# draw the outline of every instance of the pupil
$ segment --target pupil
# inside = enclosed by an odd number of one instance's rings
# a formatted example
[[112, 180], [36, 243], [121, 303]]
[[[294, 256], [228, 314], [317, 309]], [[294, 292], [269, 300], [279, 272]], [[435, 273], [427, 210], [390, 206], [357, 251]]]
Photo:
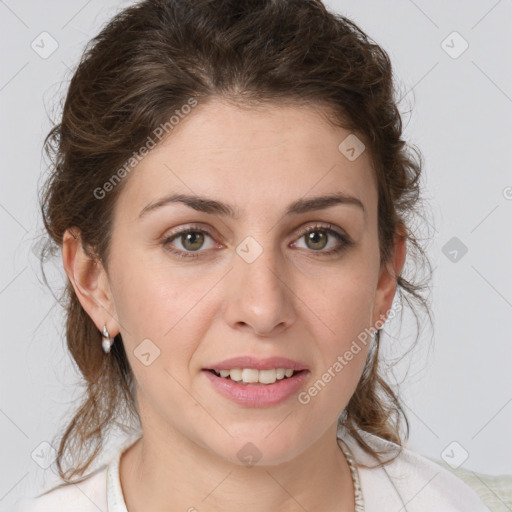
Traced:
[[197, 232], [191, 232], [193, 233], [189, 233], [185, 234], [185, 241], [184, 245], [186, 248], [190, 241], [194, 246], [194, 238], [195, 240], [196, 236], [199, 240], [199, 242], [195, 242], [198, 246], [196, 247], [189, 247], [191, 246], [187, 247], [192, 250], [196, 250], [199, 249], [202, 244], [202, 239], [203, 235]]
[[[326, 236], [324, 232], [318, 231], [313, 232], [309, 233], [308, 237], [308, 241], [310, 241], [314, 244], [316, 244], [320, 243], [320, 247], [315, 247], [317, 248], [321, 248], [325, 247], [325, 240]], [[324, 244], [318, 241], [318, 238], [322, 239], [323, 237]]]

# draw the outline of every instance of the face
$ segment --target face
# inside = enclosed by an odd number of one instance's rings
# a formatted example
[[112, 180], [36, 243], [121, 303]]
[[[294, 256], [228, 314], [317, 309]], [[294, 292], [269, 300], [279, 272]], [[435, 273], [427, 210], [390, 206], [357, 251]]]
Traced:
[[[359, 342], [359, 352], [343, 358], [359, 335], [388, 313], [394, 295], [395, 282], [380, 264], [377, 225], [377, 194], [368, 151], [351, 161], [337, 147], [351, 132], [330, 126], [315, 108], [276, 106], [258, 110], [240, 109], [215, 100], [195, 108], [175, 129], [132, 170], [115, 207], [108, 273], [100, 283], [113, 318], [107, 317], [104, 309], [88, 308], [99, 328], [106, 322], [112, 337], [120, 331], [135, 379], [143, 429], [151, 429], [195, 443], [217, 456], [241, 465], [238, 451], [247, 441], [255, 445], [268, 465], [293, 459], [319, 440], [333, 425], [353, 394], [365, 363], [368, 346]], [[211, 368], [295, 368], [302, 369], [296, 376], [269, 384], [244, 384], [212, 374]], [[176, 194], [192, 196], [196, 208], [179, 201], [165, 200]], [[348, 201], [310, 202], [326, 195], [352, 197]], [[253, 360], [222, 363], [234, 357], [247, 357]], [[245, 371], [245, 377], [254, 378], [254, 371]], [[271, 371], [259, 375], [276, 378]]]

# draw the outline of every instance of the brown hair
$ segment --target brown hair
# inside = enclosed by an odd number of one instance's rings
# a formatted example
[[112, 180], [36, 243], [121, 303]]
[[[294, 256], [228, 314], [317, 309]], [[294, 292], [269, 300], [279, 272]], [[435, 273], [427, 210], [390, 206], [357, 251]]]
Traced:
[[[60, 249], [65, 230], [74, 226], [91, 258], [99, 258], [108, 273], [109, 247], [113, 207], [128, 177], [109, 189], [107, 200], [98, 199], [94, 191], [102, 188], [136, 151], [178, 110], [193, 98], [200, 104], [218, 96], [241, 106], [285, 102], [328, 107], [333, 123], [357, 133], [371, 154], [378, 190], [378, 227], [381, 263], [388, 262], [396, 235], [401, 228], [407, 240], [408, 257], [422, 257], [423, 267], [431, 265], [409, 226], [409, 216], [418, 212], [422, 153], [415, 149], [413, 155], [402, 138], [402, 121], [395, 98], [396, 93], [389, 56], [354, 23], [342, 15], [329, 12], [319, 0], [145, 0], [121, 11], [88, 44], [69, 85], [61, 120], [47, 135], [44, 147], [52, 165], [40, 198], [44, 225], [50, 239], [40, 258]], [[67, 314], [66, 343], [85, 381], [84, 400], [60, 439], [57, 462], [60, 478], [69, 483], [74, 475], [82, 475], [99, 454], [109, 428], [139, 421], [134, 395], [133, 376], [119, 334], [108, 357], [101, 351], [101, 334], [76, 297], [69, 279], [61, 297]], [[361, 380], [340, 419], [366, 452], [378, 456], [357, 429], [372, 433], [402, 446], [401, 420], [405, 420], [407, 439], [410, 427], [398, 396], [382, 374], [378, 356], [380, 335], [378, 331]], [[426, 285], [397, 276], [399, 299], [422, 305], [430, 315], [428, 300], [422, 292]], [[67, 450], [76, 457], [66, 471], [62, 464]]]

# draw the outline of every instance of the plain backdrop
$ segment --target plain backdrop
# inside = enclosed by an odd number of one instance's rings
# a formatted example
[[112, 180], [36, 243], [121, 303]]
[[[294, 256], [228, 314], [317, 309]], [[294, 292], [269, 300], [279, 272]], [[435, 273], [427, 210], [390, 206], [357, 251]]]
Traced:
[[[418, 232], [429, 238], [428, 251], [434, 271], [431, 287], [435, 328], [423, 323], [417, 348], [396, 366], [393, 373], [399, 381], [411, 426], [409, 446], [428, 457], [443, 458], [448, 453], [470, 470], [492, 474], [512, 473], [512, 342], [510, 332], [512, 313], [512, 171], [512, 37], [512, 2], [489, 0], [471, 1], [354, 0], [326, 2], [327, 6], [353, 20], [390, 54], [400, 89], [406, 141], [419, 147], [424, 157], [424, 196], [428, 201], [427, 217], [418, 221]], [[0, 1], [1, 72], [0, 77], [1, 135], [0, 227], [1, 231], [0, 304], [2, 332], [0, 367], [0, 507], [6, 507], [23, 495], [33, 495], [56, 481], [55, 464], [45, 469], [38, 462], [37, 453], [53, 453], [50, 444], [79, 397], [78, 376], [64, 348], [62, 310], [41, 280], [37, 250], [42, 227], [36, 196], [41, 183], [43, 139], [59, 112], [59, 103], [85, 44], [114, 13], [132, 2], [88, 0]], [[384, 336], [383, 347], [391, 355], [412, 342], [416, 333], [413, 318], [406, 318], [398, 341]], [[64, 282], [59, 257], [45, 267], [56, 289]], [[41, 38], [45, 38], [45, 52], [58, 45], [50, 56], [42, 54]], [[110, 447], [117, 443], [114, 435]]]

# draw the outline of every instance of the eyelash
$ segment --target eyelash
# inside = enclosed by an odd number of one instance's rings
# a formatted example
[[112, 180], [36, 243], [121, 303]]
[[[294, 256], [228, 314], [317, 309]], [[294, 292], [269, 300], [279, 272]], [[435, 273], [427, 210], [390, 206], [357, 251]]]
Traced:
[[[325, 251], [315, 251], [311, 250], [311, 252], [316, 252], [322, 256], [331, 256], [340, 253], [349, 247], [353, 245], [352, 240], [345, 235], [331, 228], [331, 224], [322, 225], [319, 224], [311, 226], [301, 231], [297, 239], [299, 239], [312, 232], [319, 231], [327, 233], [338, 239], [342, 244], [336, 248]], [[194, 252], [177, 250], [170, 248], [169, 244], [177, 238], [188, 233], [203, 233], [213, 238], [213, 234], [209, 230], [195, 226], [190, 227], [173, 234], [170, 237], [166, 237], [162, 242], [166, 250], [170, 252], [180, 259], [193, 258], [197, 258], [202, 257], [198, 254], [205, 251], [198, 250]]]

